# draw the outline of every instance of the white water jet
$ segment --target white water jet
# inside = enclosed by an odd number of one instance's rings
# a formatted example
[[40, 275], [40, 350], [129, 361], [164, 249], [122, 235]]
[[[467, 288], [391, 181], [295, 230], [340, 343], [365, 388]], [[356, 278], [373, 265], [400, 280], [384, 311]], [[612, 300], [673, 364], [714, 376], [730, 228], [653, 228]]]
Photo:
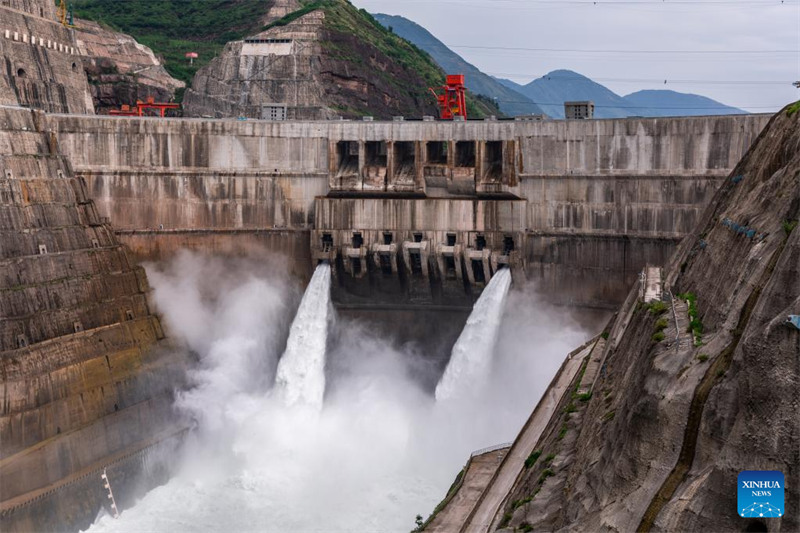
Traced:
[[395, 347], [366, 324], [346, 318], [338, 321], [336, 339], [329, 340], [326, 360], [325, 409], [288, 407], [281, 395], [271, 394], [273, 374], [292, 316], [286, 306], [288, 275], [272, 276], [261, 261], [211, 261], [196, 253], [157, 271], [150, 269], [156, 298], [169, 325], [201, 357], [190, 390], [180, 396], [175, 408], [197, 420], [199, 425], [173, 459], [175, 473], [168, 483], [147, 493], [134, 507], [123, 506], [119, 520], [105, 514], [91, 528], [91, 533], [258, 531], [282, 533], [289, 531], [354, 531], [409, 532], [417, 513], [426, 515], [441, 499], [472, 450], [513, 439], [567, 353], [588, 338], [561, 309], [554, 309], [541, 302], [534, 291], [519, 287], [507, 296], [503, 318], [484, 390], [476, 402], [436, 402], [416, 377], [414, 358], [427, 359], [431, 355]]
[[331, 268], [326, 262], [318, 265], [304, 294], [291, 327], [286, 348], [277, 368], [276, 383], [277, 392], [287, 406], [304, 405], [318, 409], [322, 407], [325, 388], [325, 357], [330, 311], [330, 296]]
[[504, 304], [512, 280], [509, 268], [503, 268], [494, 275], [479, 298], [469, 316], [462, 332], [452, 349], [450, 360], [442, 377], [437, 385], [435, 393], [436, 400], [440, 401], [464, 396], [471, 391], [479, 390], [486, 380], [489, 372], [492, 355], [502, 317]]

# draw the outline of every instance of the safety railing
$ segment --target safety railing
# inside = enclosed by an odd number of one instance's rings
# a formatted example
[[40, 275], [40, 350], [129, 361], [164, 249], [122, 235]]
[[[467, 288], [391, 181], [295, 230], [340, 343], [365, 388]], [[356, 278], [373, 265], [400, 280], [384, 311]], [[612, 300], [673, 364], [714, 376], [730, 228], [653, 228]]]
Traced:
[[513, 443], [511, 442], [507, 442], [505, 443], [499, 444], [480, 449], [472, 452], [470, 457], [473, 457], [494, 451], [500, 450], [506, 448], [510, 448]]

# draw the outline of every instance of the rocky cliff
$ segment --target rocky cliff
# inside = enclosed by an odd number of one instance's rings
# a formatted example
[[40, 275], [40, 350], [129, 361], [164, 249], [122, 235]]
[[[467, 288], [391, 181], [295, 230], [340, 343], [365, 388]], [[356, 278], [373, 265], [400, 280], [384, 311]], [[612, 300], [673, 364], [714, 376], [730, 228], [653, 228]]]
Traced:
[[[666, 301], [643, 304], [633, 297], [620, 313], [601, 359], [598, 377], [587, 394], [567, 394], [537, 444], [538, 460], [522, 472], [494, 522], [505, 530], [686, 531], [708, 530], [795, 531], [800, 527], [798, 401], [800, 370], [800, 331], [785, 322], [789, 314], [800, 314], [800, 231], [795, 229], [800, 211], [800, 113], [784, 110], [777, 114], [716, 195], [697, 227], [681, 244], [665, 274]], [[786, 476], [786, 508], [783, 518], [757, 519], [737, 516], [737, 474], [743, 470], [781, 470]]]
[[[331, 0], [304, 2], [294, 0], [274, 6], [264, 30], [243, 40], [229, 43], [221, 55], [197, 73], [185, 98], [185, 114], [191, 116], [263, 118], [266, 104], [286, 105], [289, 119], [321, 119], [370, 115], [380, 118], [399, 116], [418, 117], [437, 114], [435, 101], [427, 88], [444, 82], [444, 74], [428, 55], [384, 28], [365, 11], [358, 10], [345, 0]], [[471, 99], [472, 115], [492, 114], [485, 105]]]
[[174, 100], [176, 91], [185, 87], [184, 83], [170, 76], [151, 49], [139, 43], [128, 35], [116, 32], [89, 20], [75, 19], [77, 47], [83, 57], [82, 66], [86, 73], [95, 109], [99, 113], [105, 113], [111, 109], [118, 109], [124, 104], [135, 105], [138, 99], [144, 101], [151, 96], [158, 102], [169, 102]]

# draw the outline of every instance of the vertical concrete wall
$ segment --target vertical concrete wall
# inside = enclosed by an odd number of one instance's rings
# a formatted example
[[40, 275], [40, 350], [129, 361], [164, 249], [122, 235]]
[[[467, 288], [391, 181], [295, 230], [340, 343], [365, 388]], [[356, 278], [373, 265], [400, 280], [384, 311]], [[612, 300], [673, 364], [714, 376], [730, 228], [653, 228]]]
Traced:
[[[339, 121], [273, 122], [221, 120], [168, 120], [48, 115], [46, 128], [53, 130], [79, 175], [84, 177], [102, 215], [108, 216], [141, 258], [164, 257], [174, 247], [192, 242], [199, 247], [212, 241], [215, 248], [241, 251], [251, 245], [273, 250], [280, 238], [288, 240], [278, 248], [294, 252], [296, 242], [318, 240], [311, 230], [341, 232], [343, 237], [357, 229], [384, 230], [389, 222], [378, 208], [366, 208], [359, 217], [373, 217], [368, 223], [343, 217], [316, 221], [315, 199], [324, 195], [332, 199], [322, 213], [353, 213], [345, 199], [378, 194], [390, 202], [408, 202], [408, 206], [393, 205], [392, 211], [414, 210], [415, 218], [406, 218], [406, 233], [433, 230], [427, 222], [440, 205], [430, 199], [525, 200], [525, 213], [521, 231], [527, 235], [523, 251], [528, 273], [560, 302], [615, 306], [640, 267], [646, 262], [661, 263], [670, 255], [676, 241], [692, 227], [713, 193], [770, 118], [764, 115], [575, 121], [375, 122]], [[246, 247], [220, 244], [227, 240], [241, 240], [246, 232], [275, 232], [267, 241], [250, 236]], [[594, 296], [587, 293], [592, 282], [602, 286]]]

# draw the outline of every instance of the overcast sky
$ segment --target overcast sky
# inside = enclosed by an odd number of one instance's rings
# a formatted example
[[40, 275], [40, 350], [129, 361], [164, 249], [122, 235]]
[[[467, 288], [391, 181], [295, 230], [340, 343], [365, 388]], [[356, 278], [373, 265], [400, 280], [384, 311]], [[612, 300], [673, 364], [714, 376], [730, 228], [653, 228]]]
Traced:
[[[770, 112], [800, 98], [800, 91], [790, 84], [800, 78], [800, 0], [625, 0], [588, 2], [575, 0], [352, 0], [355, 5], [370, 12], [401, 15], [420, 24], [464, 58], [488, 74], [526, 83], [555, 69], [570, 69], [585, 75], [623, 95], [642, 89], [668, 89], [705, 95], [727, 104], [755, 112]], [[673, 53], [680, 51], [725, 53]]]

